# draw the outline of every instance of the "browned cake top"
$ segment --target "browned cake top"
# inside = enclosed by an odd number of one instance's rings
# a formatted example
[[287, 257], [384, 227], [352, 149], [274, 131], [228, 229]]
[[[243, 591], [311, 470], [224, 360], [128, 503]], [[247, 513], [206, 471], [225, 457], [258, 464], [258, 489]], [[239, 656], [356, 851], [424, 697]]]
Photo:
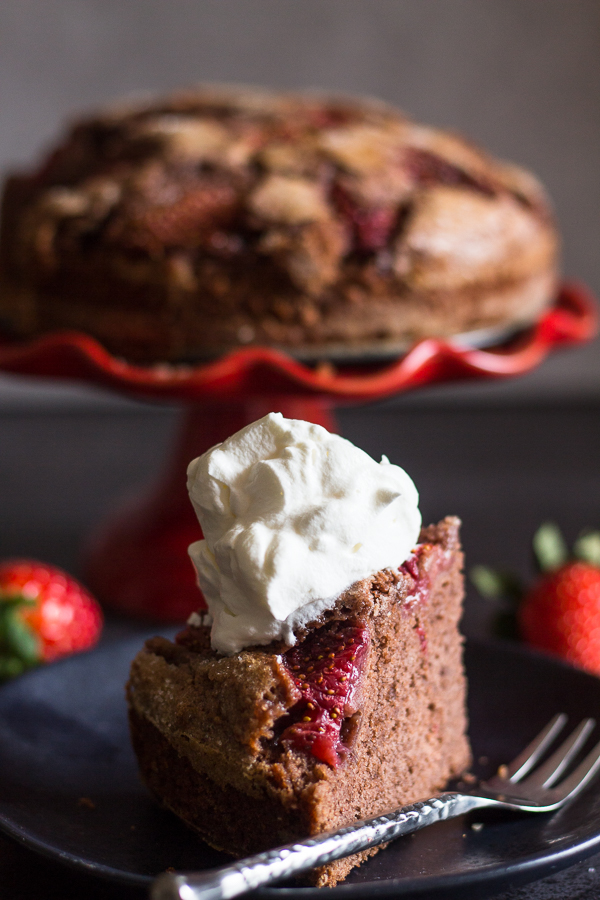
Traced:
[[519, 278], [555, 262], [556, 240], [543, 190], [530, 173], [497, 161], [456, 135], [415, 124], [392, 108], [374, 102], [303, 95], [270, 94], [252, 89], [202, 88], [155, 102], [110, 110], [77, 123], [32, 180], [18, 228], [22, 255], [38, 270], [52, 272], [63, 258], [100, 248], [135, 259], [179, 259], [179, 279], [186, 279], [186, 259], [198, 252], [220, 259], [240, 260], [256, 254], [273, 259], [300, 291], [315, 296], [337, 280], [346, 259], [376, 259], [378, 268], [410, 290], [450, 290], [482, 280]]

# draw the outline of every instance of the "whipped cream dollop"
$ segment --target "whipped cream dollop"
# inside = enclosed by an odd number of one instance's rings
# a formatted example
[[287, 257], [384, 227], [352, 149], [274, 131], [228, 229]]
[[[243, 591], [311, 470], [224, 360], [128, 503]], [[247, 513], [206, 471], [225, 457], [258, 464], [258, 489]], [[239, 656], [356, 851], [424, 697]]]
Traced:
[[399, 567], [410, 555], [417, 542], [421, 523], [417, 490], [406, 472], [383, 457], [380, 464], [347, 440], [306, 421], [285, 419], [280, 413], [272, 413], [246, 427], [193, 461], [188, 468], [188, 490], [205, 537], [188, 549], [213, 620], [211, 640], [215, 650], [230, 655], [250, 645], [265, 644], [277, 639], [293, 646], [297, 628], [317, 618], [348, 586], [386, 567]]

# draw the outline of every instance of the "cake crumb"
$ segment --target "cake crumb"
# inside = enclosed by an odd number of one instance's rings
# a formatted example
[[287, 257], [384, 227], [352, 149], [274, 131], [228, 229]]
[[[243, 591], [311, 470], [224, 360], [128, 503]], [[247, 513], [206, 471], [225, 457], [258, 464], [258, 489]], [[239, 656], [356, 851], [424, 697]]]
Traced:
[[504, 764], [503, 764], [498, 767], [497, 773], [499, 777], [504, 779], [508, 778], [509, 773], [508, 766]]
[[475, 832], [479, 832], [484, 828], [484, 824], [480, 822], [475, 822], [471, 824], [471, 830]]
[[80, 797], [78, 801], [78, 805], [92, 810], [96, 809], [96, 804], [88, 797]]

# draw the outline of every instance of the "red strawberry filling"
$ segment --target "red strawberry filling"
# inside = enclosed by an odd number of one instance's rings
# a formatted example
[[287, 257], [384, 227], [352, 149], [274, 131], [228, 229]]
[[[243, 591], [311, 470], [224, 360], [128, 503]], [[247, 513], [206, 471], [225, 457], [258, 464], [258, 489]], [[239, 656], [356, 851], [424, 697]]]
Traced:
[[423, 569], [421, 562], [424, 553], [432, 550], [432, 545], [428, 543], [421, 543], [416, 546], [406, 561], [397, 568], [399, 572], [409, 577], [415, 582], [414, 589], [414, 593], [418, 594], [421, 599], [424, 599], [425, 593], [429, 586], [429, 578], [427, 574]]
[[[386, 247], [397, 233], [406, 215], [407, 207], [401, 208], [396, 205], [367, 207], [360, 204], [352, 194], [341, 183], [335, 183], [331, 192], [331, 199], [339, 215], [347, 224], [351, 232], [353, 250], [364, 253], [374, 253]], [[407, 170], [415, 186], [443, 185], [469, 188], [489, 196], [495, 196], [495, 187], [482, 178], [473, 176], [458, 166], [429, 151], [416, 148], [409, 148], [404, 151], [401, 163]]]
[[283, 655], [284, 661], [302, 695], [290, 712], [291, 722], [281, 734], [280, 741], [291, 748], [306, 752], [336, 768], [347, 754], [358, 725], [357, 697], [369, 646], [369, 632], [366, 626], [355, 622], [334, 624], [319, 629]]
[[398, 571], [408, 576], [417, 581], [419, 577], [419, 559], [422, 554], [422, 550], [425, 545], [418, 545], [410, 556], [402, 565], [398, 567]]
[[398, 207], [373, 207], [369, 208], [361, 207], [350, 195], [345, 189], [338, 184], [332, 189], [332, 200], [339, 214], [348, 224], [351, 230], [354, 249], [363, 252], [375, 252], [385, 247], [388, 243], [398, 217]]
[[236, 193], [232, 186], [214, 179], [205, 178], [196, 187], [172, 202], [161, 205], [143, 197], [136, 203], [132, 203], [127, 215], [117, 218], [109, 226], [106, 239], [120, 241], [133, 249], [138, 249], [153, 255], [161, 255], [164, 247], [186, 246], [193, 248], [202, 243], [205, 236], [230, 225], [235, 218], [237, 199]]
[[[402, 565], [398, 567], [398, 571], [412, 579], [414, 584], [405, 602], [405, 608], [408, 610], [413, 608], [415, 604], [426, 602], [430, 585], [430, 579], [428, 573], [421, 568], [421, 559], [425, 550], [431, 550], [432, 545], [424, 543], [416, 546], [411, 555]], [[423, 653], [427, 652], [428, 643], [427, 633], [420, 622], [414, 628], [419, 639]]]
[[495, 192], [492, 186], [481, 179], [475, 178], [459, 167], [449, 162], [436, 154], [426, 150], [414, 148], [408, 148], [405, 153], [405, 163], [411, 176], [417, 184], [428, 186], [437, 184], [448, 186], [466, 187], [476, 190], [489, 196], [494, 196]]

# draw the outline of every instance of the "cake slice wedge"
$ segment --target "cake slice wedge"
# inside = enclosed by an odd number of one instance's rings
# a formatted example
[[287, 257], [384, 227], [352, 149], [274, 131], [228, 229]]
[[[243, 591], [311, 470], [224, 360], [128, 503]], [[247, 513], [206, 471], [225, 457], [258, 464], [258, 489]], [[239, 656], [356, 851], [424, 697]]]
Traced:
[[[133, 662], [127, 690], [132, 739], [144, 781], [160, 802], [189, 824], [210, 845], [238, 857], [332, 829], [430, 795], [467, 767], [471, 759], [466, 732], [466, 685], [462, 662], [462, 640], [458, 628], [463, 598], [462, 561], [458, 519], [450, 517], [421, 531], [419, 542], [408, 559], [352, 584], [317, 618], [298, 629], [293, 647], [277, 641], [224, 656], [211, 648], [210, 627], [204, 614], [195, 614], [174, 642], [158, 637], [149, 641]], [[376, 849], [331, 863], [312, 873], [312, 884], [334, 886]]]

